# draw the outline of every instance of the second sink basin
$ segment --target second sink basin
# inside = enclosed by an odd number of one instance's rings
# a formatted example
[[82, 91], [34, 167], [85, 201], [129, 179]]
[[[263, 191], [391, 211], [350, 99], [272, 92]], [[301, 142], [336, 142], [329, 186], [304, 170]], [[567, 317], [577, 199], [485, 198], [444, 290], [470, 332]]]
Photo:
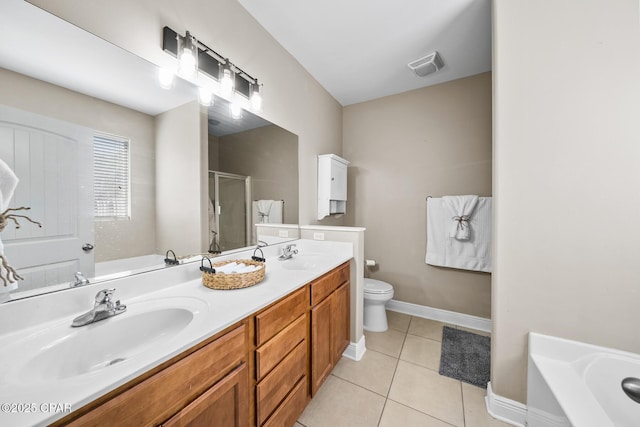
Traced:
[[34, 356], [16, 362], [20, 365], [12, 369], [17, 381], [31, 383], [57, 381], [98, 372], [104, 369], [126, 363], [140, 355], [154, 351], [155, 346], [166, 345], [173, 337], [188, 329], [207, 304], [197, 298], [184, 298], [167, 298], [129, 304], [127, 312], [83, 327], [71, 328], [70, 321], [49, 328], [44, 336], [39, 332], [26, 337], [13, 345], [20, 346], [19, 354], [30, 354]]
[[282, 262], [283, 268], [290, 270], [311, 270], [317, 267], [321, 258], [319, 254], [299, 254], [293, 256], [293, 258]]

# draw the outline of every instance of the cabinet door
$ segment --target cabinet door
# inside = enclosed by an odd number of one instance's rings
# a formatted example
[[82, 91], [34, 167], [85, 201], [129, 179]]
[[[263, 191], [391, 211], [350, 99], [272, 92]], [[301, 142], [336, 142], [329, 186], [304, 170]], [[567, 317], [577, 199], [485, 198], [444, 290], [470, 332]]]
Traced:
[[245, 427], [248, 423], [248, 373], [247, 366], [244, 361], [239, 367], [234, 370], [173, 417], [162, 425], [166, 427], [192, 427], [209, 426], [232, 427]]
[[332, 296], [332, 317], [331, 317], [333, 364], [337, 364], [350, 341], [350, 304], [350, 282], [346, 281], [341, 287], [336, 290]]
[[331, 161], [330, 174], [331, 174], [330, 193], [329, 200], [347, 200], [347, 165], [337, 161], [333, 160]]
[[311, 391], [313, 396], [330, 373], [333, 367], [332, 346], [332, 328], [331, 324], [332, 308], [332, 295], [314, 307], [311, 311], [312, 358], [311, 377]]

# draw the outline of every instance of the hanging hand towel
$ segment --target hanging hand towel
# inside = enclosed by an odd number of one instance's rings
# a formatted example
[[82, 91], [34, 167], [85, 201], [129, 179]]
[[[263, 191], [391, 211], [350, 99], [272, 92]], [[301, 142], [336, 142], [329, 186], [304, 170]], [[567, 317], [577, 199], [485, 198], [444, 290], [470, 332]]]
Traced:
[[491, 197], [479, 197], [473, 216], [469, 220], [470, 226], [474, 229], [468, 240], [460, 240], [449, 237], [451, 216], [449, 209], [446, 205], [443, 198], [429, 198], [427, 204], [427, 237], [425, 262], [430, 265], [453, 268], [486, 272], [491, 272], [492, 267], [491, 254], [491, 232], [492, 220]]
[[[0, 158], [0, 214], [2, 214], [9, 208], [9, 203], [13, 195], [19, 181], [16, 175], [4, 161]], [[14, 274], [9, 270], [4, 251], [4, 246], [0, 236], [0, 259], [2, 263], [0, 266], [0, 291], [0, 303], [10, 300], [9, 292], [17, 289], [17, 282]], [[4, 222], [0, 226], [0, 233], [5, 226], [4, 219], [0, 220]]]
[[451, 215], [451, 221], [449, 233], [449, 236], [458, 240], [469, 240], [471, 232], [470, 223], [471, 217], [479, 199], [477, 195], [468, 195], [464, 196], [446, 196], [442, 197], [445, 205], [448, 209]]

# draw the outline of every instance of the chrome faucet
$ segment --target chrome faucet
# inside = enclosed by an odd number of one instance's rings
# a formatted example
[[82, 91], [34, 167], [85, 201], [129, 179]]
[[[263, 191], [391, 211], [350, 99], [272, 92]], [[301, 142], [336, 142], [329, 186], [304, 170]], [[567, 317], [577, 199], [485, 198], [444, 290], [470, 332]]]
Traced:
[[71, 327], [78, 327], [93, 323], [122, 313], [126, 310], [126, 305], [121, 305], [119, 300], [113, 303], [112, 297], [115, 291], [115, 287], [111, 289], [104, 289], [96, 293], [94, 307], [86, 313], [75, 318], [72, 323]]
[[279, 256], [278, 260], [287, 260], [292, 259], [293, 255], [298, 254], [298, 251], [295, 244], [289, 244], [283, 249], [283, 253]]
[[90, 283], [90, 281], [84, 276], [82, 272], [78, 272], [74, 274], [75, 280], [75, 281], [70, 283], [70, 287], [77, 287], [86, 285]]

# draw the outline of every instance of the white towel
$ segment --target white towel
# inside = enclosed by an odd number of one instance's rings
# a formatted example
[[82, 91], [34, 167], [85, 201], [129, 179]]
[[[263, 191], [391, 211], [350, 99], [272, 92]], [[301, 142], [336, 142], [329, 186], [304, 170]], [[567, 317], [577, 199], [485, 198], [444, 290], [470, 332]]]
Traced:
[[19, 181], [17, 177], [10, 167], [0, 158], [0, 213], [4, 212], [9, 206], [9, 202], [13, 196], [15, 189]]
[[215, 269], [216, 273], [227, 274], [235, 274], [246, 273], [258, 270], [263, 266], [253, 265], [247, 265], [243, 263], [231, 262]]
[[469, 195], [467, 196], [443, 196], [442, 198], [451, 215], [451, 221], [449, 235], [452, 238], [460, 240], [469, 240], [470, 236], [470, 220], [479, 199], [477, 195]]
[[[9, 206], [10, 201], [14, 193], [19, 180], [11, 168], [0, 158], [0, 214], [4, 212]], [[10, 282], [7, 280], [6, 286], [0, 286], [0, 303], [7, 302], [10, 298], [9, 293], [17, 288], [17, 282]], [[4, 256], [4, 246], [0, 236], [0, 256]], [[0, 264], [0, 275], [6, 278], [6, 271]]]
[[259, 200], [253, 202], [253, 214], [254, 224], [261, 223], [279, 224], [283, 223], [283, 200]]
[[429, 198], [427, 202], [427, 237], [425, 262], [430, 265], [486, 272], [491, 272], [492, 266], [491, 254], [492, 202], [491, 197], [479, 197], [475, 211], [469, 222], [474, 231], [468, 240], [459, 240], [450, 238], [450, 227], [451, 217], [449, 209], [442, 198]]

